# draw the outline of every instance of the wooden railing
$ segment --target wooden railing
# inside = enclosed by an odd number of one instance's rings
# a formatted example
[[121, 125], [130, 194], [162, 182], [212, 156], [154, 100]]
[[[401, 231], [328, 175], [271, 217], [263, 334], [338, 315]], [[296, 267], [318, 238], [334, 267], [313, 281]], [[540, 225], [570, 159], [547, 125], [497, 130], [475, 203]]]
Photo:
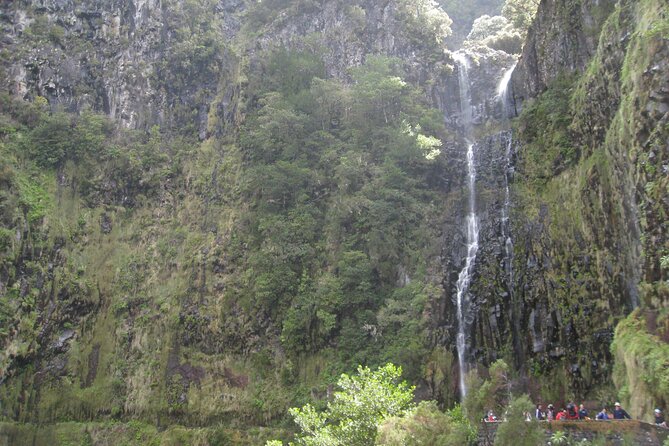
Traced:
[[[563, 420], [559, 421], [543, 421], [539, 422], [546, 432], [547, 443], [556, 432], [563, 432], [578, 442], [584, 439], [591, 441], [597, 438], [605, 437], [607, 445], [635, 444], [653, 446], [662, 446], [664, 442], [669, 436], [669, 429], [652, 424], [637, 420], [591, 420], [587, 421], [573, 420]], [[498, 426], [504, 422], [490, 422], [482, 423], [479, 430], [479, 446], [493, 446]]]

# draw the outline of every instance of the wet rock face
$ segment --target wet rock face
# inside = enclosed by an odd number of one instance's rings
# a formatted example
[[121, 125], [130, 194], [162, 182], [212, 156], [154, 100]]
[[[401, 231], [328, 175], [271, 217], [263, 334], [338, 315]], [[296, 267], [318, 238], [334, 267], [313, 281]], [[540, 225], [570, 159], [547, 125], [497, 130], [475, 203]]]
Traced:
[[560, 74], [579, 72], [583, 70], [590, 61], [596, 50], [602, 25], [615, 6], [616, 0], [548, 0], [541, 3], [534, 22], [530, 28], [519, 64], [514, 77], [514, 88], [518, 96], [529, 98], [534, 97], [545, 90], [548, 85]]
[[[296, 9], [289, 3], [265, 18], [248, 19], [248, 15], [261, 15], [242, 0], [201, 1], [197, 6], [181, 0], [147, 0], [99, 2], [92, 1], [27, 0], [23, 2], [4, 2], [0, 7], [2, 18], [0, 25], [10, 57], [5, 62], [6, 68], [0, 79], [3, 88], [30, 101], [40, 95], [47, 99], [52, 110], [79, 111], [89, 109], [108, 114], [126, 127], [147, 129], [156, 124], [181, 129], [190, 128], [201, 139], [230, 132], [241, 121], [239, 55], [244, 52], [252, 70], [258, 64], [255, 57], [264, 57], [264, 51], [276, 47], [303, 49], [316, 46], [324, 48], [323, 60], [327, 76], [348, 79], [350, 68], [362, 64], [371, 53], [397, 57], [406, 69], [408, 82], [423, 85], [431, 101], [450, 117], [458, 113], [457, 77], [453, 71], [454, 63], [439, 38], [419, 26], [404, 3], [398, 1], [380, 2], [369, 0], [353, 5], [338, 0]], [[250, 20], [257, 20], [258, 34], [251, 41], [233, 45], [243, 25]]]
[[[137, 12], [135, 2], [113, 2], [103, 8], [89, 1], [75, 7], [74, 1], [35, 1], [31, 2], [16, 2], [3, 4], [3, 32], [10, 40], [15, 54], [5, 83], [16, 93], [27, 98], [42, 96], [48, 99], [52, 107], [75, 111], [88, 107], [105, 111], [133, 128], [139, 124], [131, 99], [147, 101], [142, 91], [148, 86], [146, 78], [138, 76], [129, 70], [132, 60], [127, 39], [144, 24], [148, 25], [150, 5], [143, 5], [144, 13]], [[119, 89], [118, 80], [131, 77], [133, 82], [125, 82], [123, 87]]]
[[501, 79], [506, 71], [513, 65], [517, 57], [503, 51], [489, 50], [480, 53], [470, 50], [463, 52], [471, 62], [469, 73], [471, 97], [471, 103], [473, 110], [473, 124], [481, 126], [485, 125], [488, 120], [505, 120], [502, 104], [497, 96], [497, 89]]
[[[546, 1], [542, 3], [514, 77], [514, 90], [519, 99], [532, 99], [546, 107], [543, 134], [558, 134], [548, 123], [552, 118], [564, 121], [563, 143], [572, 151], [566, 164], [564, 152], [549, 161], [548, 175], [538, 178], [533, 170], [551, 149], [551, 142], [537, 146], [529, 138], [518, 142], [518, 174], [514, 178], [513, 228], [514, 248], [514, 277], [510, 298], [506, 298], [500, 271], [503, 265], [482, 259], [475, 288], [481, 306], [478, 312], [475, 355], [485, 362], [493, 360], [499, 348], [514, 348], [514, 358], [525, 356], [516, 366], [528, 367], [548, 382], [548, 376], [559, 376], [576, 394], [586, 394], [603, 382], [610, 382], [614, 359], [610, 350], [615, 323], [638, 304], [656, 309], [666, 305], [667, 297], [661, 282], [665, 277], [659, 267], [659, 247], [666, 246], [667, 233], [657, 217], [667, 212], [667, 203], [655, 191], [656, 184], [666, 184], [666, 173], [658, 175], [666, 161], [668, 121], [666, 87], [667, 44], [660, 39], [637, 31], [640, 23], [660, 15], [661, 3], [619, 2], [614, 9], [611, 2], [562, 2]], [[493, 242], [488, 249], [493, 259], [502, 246]], [[504, 319], [505, 315], [518, 321], [518, 329]], [[558, 111], [561, 96], [569, 105]], [[579, 14], [564, 14], [575, 7]], [[487, 232], [482, 222], [482, 237]], [[497, 304], [506, 309], [497, 312]]]
[[[634, 2], [543, 1], [513, 79], [512, 92], [519, 101], [540, 96], [548, 88], [553, 96], [542, 99], [547, 117], [565, 121], [562, 142], [575, 152], [558, 155], [548, 163], [547, 175], [539, 179], [533, 169], [550, 150], [550, 144], [524, 147], [525, 141], [512, 141], [518, 173], [510, 176], [512, 258], [509, 262], [503, 222], [504, 139], [510, 136], [504, 134], [476, 139], [477, 209], [479, 220], [479, 247], [470, 294], [472, 302], [468, 340], [471, 364], [488, 364], [498, 358], [513, 358], [514, 366], [531, 374], [526, 386], [548, 387], [553, 379], [566, 384], [577, 395], [586, 395], [605, 382], [610, 382], [614, 360], [610, 350], [616, 320], [641, 303], [659, 309], [667, 299], [662, 287], [655, 284], [663, 279], [658, 253], [668, 237], [657, 217], [667, 212], [667, 202], [654, 192], [656, 185], [667, 183], [656, 174], [666, 165], [668, 111], [666, 89], [666, 43], [636, 41], [644, 36], [634, 32], [643, 17], [658, 16], [659, 3], [640, 6]], [[470, 70], [472, 99], [476, 127], [499, 116], [492, 94], [491, 78], [498, 68], [492, 59], [483, 59]], [[463, 234], [457, 234], [452, 248], [456, 251], [445, 270], [461, 267]], [[453, 279], [443, 285], [453, 293]], [[539, 132], [554, 132], [547, 123]], [[555, 101], [568, 104], [559, 111]], [[540, 376], [541, 382], [534, 383], [531, 375]]]
[[[195, 114], [195, 128], [201, 138], [207, 135], [201, 130], [206, 128], [208, 105], [216, 96], [218, 75], [194, 77], [181, 65], [184, 48], [176, 34], [189, 27], [184, 18], [193, 13], [180, 1], [164, 2], [149, 0], [100, 2], [45, 1], [3, 2], [1, 29], [11, 55], [1, 80], [4, 88], [29, 100], [39, 95], [47, 99], [52, 109], [77, 112], [87, 108], [108, 114], [128, 128], [147, 128], [155, 124], [165, 125], [180, 124], [178, 114]], [[234, 34], [238, 29], [234, 14], [225, 12], [213, 3], [209, 3], [209, 19], [218, 19], [212, 32], [220, 36]], [[197, 67], [206, 75], [234, 67], [236, 60], [219, 53], [207, 67]], [[227, 8], [234, 10], [236, 2], [232, 2]]]

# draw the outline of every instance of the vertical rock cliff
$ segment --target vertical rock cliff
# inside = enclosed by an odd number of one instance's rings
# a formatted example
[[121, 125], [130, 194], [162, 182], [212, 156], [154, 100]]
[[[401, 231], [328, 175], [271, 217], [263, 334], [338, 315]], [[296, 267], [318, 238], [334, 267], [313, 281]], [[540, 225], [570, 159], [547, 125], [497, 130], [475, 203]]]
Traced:
[[[500, 50], [467, 47], [471, 116], [463, 116], [458, 67], [444, 42], [451, 22], [435, 1], [206, 0], [118, 1], [25, 0], [1, 3], [0, 127], [0, 418], [27, 423], [83, 422], [87, 438], [104, 438], [96, 422], [139, 420], [153, 427], [123, 433], [137, 438], [176, 423], [193, 429], [169, 433], [192, 441], [252, 444], [274, 436], [266, 428], [281, 426], [289, 406], [328, 396], [336, 376], [361, 364], [400, 363], [420, 396], [449, 406], [459, 399], [456, 290], [467, 256], [467, 203], [476, 202], [479, 242], [468, 291], [466, 362], [481, 373], [500, 357], [513, 366], [518, 389], [544, 399], [624, 397], [637, 416], [666, 401], [666, 361], [669, 249], [667, 237], [669, 124], [669, 13], [665, 0], [542, 0], [510, 85], [510, 108], [503, 109], [496, 87], [517, 58]], [[469, 138], [477, 177], [470, 191], [466, 174]], [[16, 438], [30, 438], [32, 426], [14, 427]], [[65, 435], [54, 427], [40, 432], [49, 439]]]
[[[656, 218], [667, 213], [666, 189], [667, 119], [668, 104], [666, 92], [667, 6], [660, 1], [633, 2], [543, 1], [531, 30], [513, 82], [516, 99], [526, 98], [515, 132], [519, 139], [518, 171], [514, 187], [516, 204], [513, 214], [515, 238], [524, 242], [516, 245], [517, 292], [524, 297], [523, 318], [529, 370], [544, 388], [554, 375], [565, 393], [579, 396], [610, 381], [614, 359], [609, 348], [616, 324], [634, 308], [640, 306], [650, 312], [666, 305], [666, 267], [661, 267], [667, 244], [666, 229]], [[648, 402], [643, 407], [635, 405], [635, 416], [647, 416], [652, 403]], [[615, 363], [621, 360], [622, 348], [615, 352]], [[661, 328], [650, 332], [663, 336]], [[616, 384], [625, 386], [621, 377]], [[625, 360], [629, 372], [630, 357]]]

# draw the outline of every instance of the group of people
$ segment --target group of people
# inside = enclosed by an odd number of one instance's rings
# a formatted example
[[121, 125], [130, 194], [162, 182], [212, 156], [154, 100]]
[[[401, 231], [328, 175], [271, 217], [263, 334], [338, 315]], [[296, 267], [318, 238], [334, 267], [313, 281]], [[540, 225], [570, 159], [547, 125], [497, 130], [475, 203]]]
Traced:
[[[569, 403], [566, 408], [556, 412], [553, 405], [549, 404], [546, 411], [543, 411], [542, 404], [537, 404], [536, 409], [535, 418], [538, 420], [545, 420], [549, 421], [556, 420], [591, 420], [588, 410], [581, 403], [577, 411], [574, 403]], [[624, 410], [619, 402], [615, 402], [613, 411], [608, 411], [605, 406], [595, 417], [596, 420], [618, 420], [631, 419], [631, 416]], [[664, 427], [668, 427], [661, 410], [657, 408], [654, 410], [655, 424]]]
[[620, 403], [616, 402], [614, 406], [613, 412], [609, 412], [606, 407], [603, 407], [601, 411], [597, 414], [596, 419], [598, 420], [619, 419], [631, 419], [631, 416], [621, 407]]
[[[542, 404], [537, 404], [534, 419], [541, 421], [566, 420], [591, 420], [589, 413], [583, 404], [578, 405], [578, 409], [573, 402], [566, 405], [566, 407], [556, 411], [552, 404], [548, 404], [547, 408], [544, 412]], [[615, 402], [613, 411], [608, 411], [605, 406], [595, 417], [596, 420], [618, 420], [631, 419], [631, 416], [622, 408], [620, 402]], [[655, 424], [664, 427], [668, 427], [661, 410], [658, 408], [654, 410]], [[491, 410], [484, 418], [484, 422], [494, 422], [499, 421]], [[524, 413], [525, 421], [531, 421], [532, 417], [530, 413]]]
[[556, 411], [552, 404], [548, 405], [545, 412], [541, 404], [536, 405], [535, 418], [538, 420], [544, 420], [548, 421], [559, 420], [589, 420], [589, 413], [582, 403], [577, 409], [575, 403], [569, 403], [566, 407]]

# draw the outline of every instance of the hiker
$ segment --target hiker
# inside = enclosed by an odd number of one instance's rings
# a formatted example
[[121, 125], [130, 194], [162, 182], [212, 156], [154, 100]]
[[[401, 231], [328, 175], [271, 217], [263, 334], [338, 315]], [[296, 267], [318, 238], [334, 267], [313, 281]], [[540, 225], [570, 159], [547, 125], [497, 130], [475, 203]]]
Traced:
[[566, 420], [568, 415], [566, 410], [565, 409], [561, 409], [557, 414], [555, 418], [558, 421], [562, 420]]
[[555, 419], [555, 415], [554, 406], [551, 404], [550, 403], [547, 407], [546, 416], [546, 420], [548, 421], [552, 421]]
[[485, 418], [485, 422], [495, 422], [497, 421], [497, 417], [494, 414], [492, 410], [490, 412], [489, 410], [487, 417]]
[[655, 422], [655, 424], [665, 428], [668, 426], [667, 425], [661, 410], [657, 407], [654, 412]]
[[575, 420], [579, 419], [578, 410], [577, 412], [576, 407], [574, 403], [569, 403], [567, 406], [567, 414], [566, 419], [571, 420]]
[[542, 406], [541, 404], [537, 404], [535, 414], [535, 418], [540, 421], [546, 419], [546, 413], [543, 411]]
[[631, 419], [631, 416], [623, 409], [618, 401], [614, 405], [613, 418], [617, 420], [627, 419]]
[[580, 404], [579, 407], [578, 415], [580, 420], [590, 420], [590, 418], [588, 416], [588, 411], [589, 410], [585, 409], [584, 404]]
[[610, 419], [608, 414], [606, 408], [603, 408], [596, 416], [596, 420], [606, 420]]

